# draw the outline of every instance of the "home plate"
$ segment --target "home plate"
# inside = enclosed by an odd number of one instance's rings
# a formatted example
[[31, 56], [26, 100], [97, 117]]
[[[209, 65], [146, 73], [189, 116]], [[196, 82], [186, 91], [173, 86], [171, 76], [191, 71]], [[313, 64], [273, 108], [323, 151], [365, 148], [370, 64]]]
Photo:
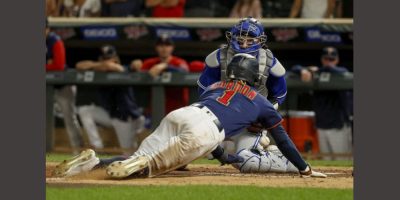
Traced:
[[330, 175], [344, 175], [347, 173], [337, 173], [333, 172], [331, 173], [325, 173], [323, 174]]

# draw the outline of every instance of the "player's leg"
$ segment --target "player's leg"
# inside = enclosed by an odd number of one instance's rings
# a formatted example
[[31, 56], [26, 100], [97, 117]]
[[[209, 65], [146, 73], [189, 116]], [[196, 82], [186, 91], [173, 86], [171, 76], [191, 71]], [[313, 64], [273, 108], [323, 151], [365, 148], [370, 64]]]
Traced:
[[266, 131], [258, 134], [250, 134], [252, 133], [243, 134], [238, 138], [238, 147], [241, 148], [237, 153], [244, 158], [244, 162], [232, 165], [243, 173], [256, 173], [279, 172], [298, 172], [297, 168], [291, 163], [283, 155], [278, 148], [274, 145], [269, 145], [269, 139], [267, 136]]
[[73, 86], [66, 86], [58, 90], [55, 91], [55, 100], [59, 105], [63, 114], [65, 127], [69, 137], [71, 144], [71, 145], [74, 149], [79, 148], [83, 146], [83, 141], [81, 136], [80, 127], [76, 116], [75, 109], [75, 94], [73, 90]]
[[126, 149], [130, 149], [137, 148], [137, 142], [135, 138], [136, 133], [134, 129], [134, 125], [131, 118], [129, 118], [125, 121], [117, 118], [113, 118], [112, 117], [111, 122], [116, 132], [119, 143], [121, 148]]
[[176, 124], [172, 123], [171, 122], [171, 118], [174, 118], [175, 113], [171, 112], [165, 117], [163, 119], [160, 123], [160, 125], [148, 136], [142, 141], [138, 149], [133, 155], [134, 156], [139, 156], [149, 154], [152, 152], [158, 151], [162, 146], [154, 144], [163, 144], [167, 142], [172, 137], [177, 135], [177, 128]]
[[144, 115], [142, 115], [134, 119], [132, 119], [133, 124], [133, 128], [137, 136], [138, 133], [139, 134], [144, 131], [145, 127], [145, 123], [146, 119]]
[[122, 161], [127, 159], [130, 157], [124, 156], [116, 156], [109, 158], [98, 158], [93, 150], [89, 149], [83, 151], [79, 154], [58, 164], [55, 168], [52, 173], [53, 176], [60, 177], [66, 177], [71, 176], [90, 171], [90, 170], [99, 168], [106, 167], [112, 163], [118, 161]]
[[88, 149], [83, 151], [79, 154], [67, 160], [65, 160], [56, 166], [52, 173], [53, 176], [59, 177], [63, 177], [72, 176], [83, 172], [87, 172], [91, 170], [97, 165], [99, 164], [100, 160], [96, 155], [94, 151], [90, 149]]
[[[332, 153], [328, 137], [331, 132], [330, 129], [317, 129], [318, 133], [318, 138], [320, 153], [324, 154], [328, 154]], [[326, 160], [330, 160], [331, 158], [331, 157], [326, 155], [322, 157], [324, 158], [322, 159]]]
[[220, 133], [218, 129], [212, 121], [214, 120], [198, 108], [189, 106], [179, 110], [174, 118], [173, 118], [171, 123], [180, 124], [177, 128], [177, 136], [170, 138], [166, 146], [153, 154], [150, 164], [157, 167], [150, 168], [149, 176], [151, 177], [159, 175], [188, 164], [197, 158], [202, 157], [208, 154], [217, 147], [218, 144], [221, 143], [224, 138], [224, 133]]
[[[189, 106], [172, 112], [165, 118], [153, 134], [159, 134], [171, 132], [176, 133], [167, 140], [169, 141], [152, 140], [154, 143], [152, 145], [158, 146], [157, 150], [153, 152], [143, 154], [142, 144], [137, 153], [128, 160], [111, 164], [107, 171], [108, 174], [114, 177], [124, 177], [136, 171], [136, 169], [142, 170], [144, 166], [149, 168], [148, 175], [150, 178], [170, 171], [176, 169], [189, 163], [196, 159], [209, 153], [223, 140], [224, 134], [220, 133], [218, 129], [207, 114], [203, 113], [199, 108]], [[144, 143], [145, 145], [148, 141], [146, 137]]]
[[262, 150], [269, 145], [270, 141], [265, 130], [261, 133], [252, 133], [245, 130], [245, 131], [240, 134], [236, 137], [234, 137], [236, 152], [238, 152], [243, 149], [255, 149]]
[[[332, 149], [332, 153], [338, 154], [342, 154], [351, 153], [351, 147], [352, 149], [351, 140], [351, 129], [347, 126], [342, 127], [344, 128], [338, 129], [333, 129], [329, 135], [327, 136], [328, 138], [329, 143]], [[347, 157], [343, 156], [337, 156], [333, 158], [336, 160], [343, 160], [348, 159]]]
[[85, 106], [80, 106], [78, 109], [79, 116], [83, 125], [84, 128], [88, 136], [89, 141], [92, 146], [96, 148], [104, 148], [103, 143], [98, 131], [98, 129], [96, 123], [108, 126], [112, 125], [111, 124], [111, 120], [108, 114], [105, 110], [100, 107], [93, 105], [87, 105]]
[[233, 164], [234, 167], [240, 170], [241, 173], [260, 173], [277, 172], [281, 173], [294, 172], [298, 172], [298, 169], [285, 157], [283, 155], [275, 145], [269, 145], [267, 149], [262, 151], [258, 151], [255, 149], [250, 150], [244, 149], [238, 152], [238, 156], [239, 155], [244, 158], [244, 162], [238, 163]]
[[158, 150], [162, 148], [167, 144], [171, 137], [176, 136], [177, 132], [177, 123], [172, 123], [171, 119], [176, 114], [173, 112], [171, 112], [161, 121], [159, 126], [147, 137], [143, 140], [138, 149], [131, 157], [127, 159], [120, 162], [115, 162], [111, 163], [107, 169], [107, 173], [111, 176], [116, 177], [125, 177], [131, 174], [139, 172], [148, 168], [148, 162], [149, 158], [146, 156], [158, 151]]

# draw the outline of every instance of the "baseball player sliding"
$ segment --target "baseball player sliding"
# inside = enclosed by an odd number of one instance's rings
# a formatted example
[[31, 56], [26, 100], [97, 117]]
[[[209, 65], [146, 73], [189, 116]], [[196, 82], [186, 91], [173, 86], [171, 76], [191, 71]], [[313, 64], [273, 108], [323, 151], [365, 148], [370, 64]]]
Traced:
[[241, 163], [244, 159], [236, 154], [231, 155], [224, 152], [220, 145], [224, 138], [236, 135], [251, 124], [257, 122], [264, 128], [268, 129], [275, 140], [280, 151], [298, 170], [302, 176], [327, 177], [322, 173], [313, 171], [301, 156], [281, 125], [282, 118], [267, 99], [255, 90], [254, 85], [260, 81], [258, 74], [259, 63], [255, 57], [247, 54], [236, 54], [226, 69], [227, 80], [215, 83], [206, 88], [197, 103], [181, 108], [170, 113], [164, 118], [154, 132], [143, 141], [139, 148], [132, 156], [123, 160], [119, 158], [105, 160], [97, 158], [93, 150], [85, 150], [79, 155], [58, 165], [55, 169], [53, 174], [57, 176], [67, 176], [90, 170], [97, 165], [109, 164], [106, 169], [108, 175], [115, 178], [122, 178], [130, 176], [151, 177], [158, 176], [188, 164], [194, 160], [205, 156], [210, 153], [223, 164]]

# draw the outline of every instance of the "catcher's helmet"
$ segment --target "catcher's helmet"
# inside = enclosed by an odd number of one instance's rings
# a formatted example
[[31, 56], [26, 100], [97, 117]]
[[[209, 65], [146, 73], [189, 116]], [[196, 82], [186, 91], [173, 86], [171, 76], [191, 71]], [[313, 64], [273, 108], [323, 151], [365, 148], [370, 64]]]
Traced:
[[[254, 52], [263, 47], [267, 39], [267, 37], [264, 32], [264, 29], [261, 23], [256, 19], [252, 17], [248, 17], [242, 19], [235, 25], [231, 29], [231, 30], [226, 32], [226, 37], [229, 44], [234, 51], [238, 53], [249, 53]], [[240, 45], [247, 41], [248, 47], [243, 49]]]
[[232, 61], [228, 64], [226, 73], [228, 79], [241, 80], [246, 81], [249, 85], [254, 86], [255, 82], [258, 82], [259, 78], [258, 72], [259, 66], [258, 60], [253, 56], [248, 54], [242, 53], [240, 53], [235, 55], [232, 59]]

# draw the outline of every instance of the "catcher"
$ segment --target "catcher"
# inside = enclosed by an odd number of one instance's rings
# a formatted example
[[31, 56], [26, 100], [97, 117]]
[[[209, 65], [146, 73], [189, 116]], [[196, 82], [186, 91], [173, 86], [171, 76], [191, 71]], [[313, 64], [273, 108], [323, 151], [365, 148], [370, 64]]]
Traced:
[[[236, 54], [241, 53], [250, 54], [258, 59], [259, 65], [257, 69], [260, 77], [259, 81], [254, 84], [254, 88], [263, 96], [269, 99], [276, 110], [284, 102], [287, 92], [285, 76], [286, 70], [280, 62], [266, 46], [267, 38], [262, 25], [258, 20], [252, 17], [248, 17], [242, 19], [229, 30], [231, 31], [226, 32], [227, 44], [209, 54], [205, 60], [206, 66], [198, 81], [198, 89], [200, 96], [206, 88], [216, 82], [227, 80], [226, 70], [228, 64]], [[258, 157], [265, 153], [265, 148], [258, 148], [259, 150], [255, 151], [262, 135], [264, 139], [269, 141], [266, 135], [260, 132], [264, 132], [261, 125], [253, 124], [246, 130], [243, 130], [242, 133], [230, 138], [226, 138], [226, 140], [233, 140], [235, 144], [235, 152], [254, 158]], [[277, 169], [271, 168], [271, 172], [279, 171], [280, 172], [292, 171], [287, 160], [283, 159], [270, 159], [272, 163], [277, 163]], [[245, 166], [240, 168], [241, 172], [257, 172], [252, 169], [258, 168], [259, 162], [244, 162]], [[282, 156], [276, 151], [276, 147], [272, 146], [269, 149], [275, 149], [271, 152], [277, 152], [280, 157]], [[265, 172], [264, 168], [260, 168], [260, 172]]]
[[[254, 89], [254, 84], [260, 81], [258, 74], [259, 63], [255, 57], [248, 54], [237, 54], [232, 59], [226, 70], [227, 81], [217, 82], [206, 88], [197, 103], [181, 108], [170, 113], [165, 117], [155, 131], [142, 142], [138, 150], [130, 158], [113, 162], [107, 166], [106, 171], [109, 176], [116, 178], [122, 178], [130, 176], [153, 177], [166, 173], [188, 164], [194, 160], [205, 156], [210, 153], [223, 164], [241, 163], [244, 159], [236, 154], [228, 154], [219, 146], [225, 137], [230, 137], [238, 134], [252, 123], [257, 122], [270, 131], [271, 135], [275, 140], [280, 151], [298, 170], [301, 176], [326, 177], [323, 173], [313, 171], [301, 156], [281, 125], [282, 119], [271, 103]], [[93, 150], [86, 150], [79, 155], [58, 165], [55, 169], [54, 176], [67, 176], [90, 170], [97, 165], [103, 165], [110, 161], [97, 158]]]

